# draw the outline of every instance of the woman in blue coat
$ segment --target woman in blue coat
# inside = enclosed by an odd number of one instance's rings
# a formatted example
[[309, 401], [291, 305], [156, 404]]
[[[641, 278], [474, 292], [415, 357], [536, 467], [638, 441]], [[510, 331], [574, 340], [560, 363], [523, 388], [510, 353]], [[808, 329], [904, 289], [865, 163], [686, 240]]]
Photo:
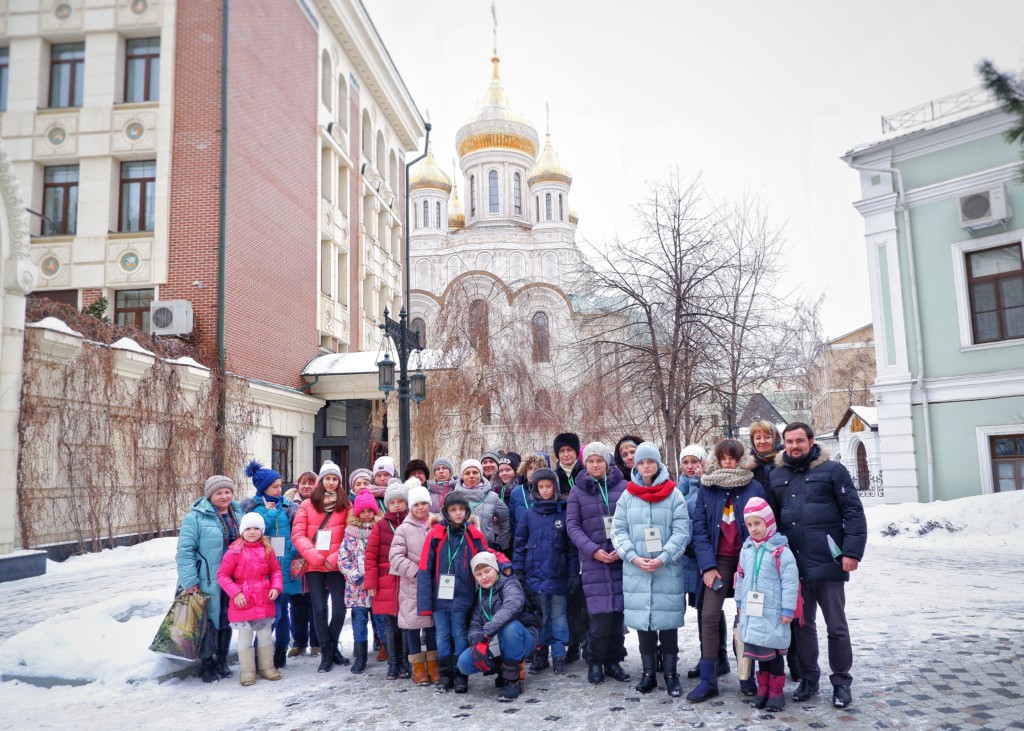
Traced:
[[263, 518], [265, 527], [264, 537], [270, 539], [281, 567], [284, 583], [282, 592], [275, 601], [275, 618], [274, 627], [275, 647], [273, 659], [275, 668], [285, 668], [291, 625], [289, 611], [290, 595], [302, 593], [302, 580], [290, 576], [290, 564], [298, 554], [291, 541], [292, 520], [299, 507], [282, 496], [283, 485], [281, 474], [265, 467], [254, 459], [246, 468], [245, 472], [252, 480], [256, 490], [255, 497], [244, 500], [241, 505], [243, 513], [256, 512]]
[[690, 537], [690, 523], [684, 498], [673, 482], [656, 446], [646, 441], [637, 447], [632, 478], [618, 502], [613, 520], [612, 544], [623, 562], [623, 588], [626, 625], [638, 631], [643, 674], [636, 690], [647, 694], [656, 688], [657, 649], [660, 644], [666, 690], [672, 698], [682, 694], [677, 672], [678, 648], [678, 628], [684, 625], [685, 604], [682, 595], [683, 582], [682, 557]]
[[[741, 548], [748, 535], [742, 517], [747, 501], [753, 497], [765, 498], [765, 492], [752, 475], [753, 460], [747, 456], [745, 447], [738, 440], [726, 439], [717, 444], [713, 455], [708, 458], [702, 478], [693, 519], [693, 545], [701, 581], [698, 587], [697, 607], [701, 615], [701, 645], [700, 682], [686, 697], [692, 702], [702, 702], [718, 695], [718, 668], [720, 636], [720, 615], [725, 599], [731, 596]], [[741, 685], [741, 690], [748, 696], [757, 692], [752, 677], [747, 685]]]
[[206, 633], [216, 641], [204, 640], [200, 653], [200, 671], [203, 682], [211, 682], [231, 676], [227, 666], [227, 656], [231, 635], [231, 628], [227, 618], [228, 598], [217, 582], [217, 575], [225, 550], [239, 535], [238, 525], [241, 517], [238, 503], [234, 501], [235, 484], [228, 476], [216, 475], [207, 479], [204, 490], [205, 496], [195, 501], [179, 529], [176, 556], [178, 587], [192, 593], [201, 592], [209, 596], [207, 615], [210, 626]]

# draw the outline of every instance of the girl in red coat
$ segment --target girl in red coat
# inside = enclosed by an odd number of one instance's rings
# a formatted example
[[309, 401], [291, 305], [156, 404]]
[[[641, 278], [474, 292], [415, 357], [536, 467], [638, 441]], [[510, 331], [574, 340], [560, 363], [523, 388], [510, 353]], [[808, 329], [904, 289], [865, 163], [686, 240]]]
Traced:
[[[306, 561], [305, 580], [309, 588], [313, 618], [322, 653], [318, 672], [329, 672], [335, 664], [346, 665], [350, 661], [340, 653], [338, 642], [345, 618], [344, 579], [339, 571], [338, 556], [346, 525], [350, 506], [347, 493], [341, 489], [341, 469], [329, 459], [321, 468], [316, 486], [309, 500], [302, 502], [292, 524], [292, 543]], [[328, 623], [328, 596], [330, 597], [331, 617]]]
[[397, 529], [408, 514], [407, 490], [403, 482], [393, 481], [388, 486], [384, 494], [384, 500], [387, 510], [373, 528], [366, 547], [366, 574], [364, 585], [372, 600], [372, 610], [375, 620], [379, 617], [383, 618], [388, 661], [387, 679], [410, 678], [412, 670], [405, 647], [404, 636], [399, 630], [397, 622], [398, 608], [398, 576], [391, 572], [389, 556], [392, 542]]
[[275, 616], [275, 601], [283, 590], [283, 579], [280, 566], [269, 540], [263, 536], [265, 527], [262, 516], [251, 511], [242, 517], [239, 527], [240, 537], [228, 547], [218, 571], [218, 583], [229, 597], [228, 618], [232, 626], [238, 633], [238, 652], [240, 668], [240, 681], [243, 686], [254, 685], [256, 678], [256, 659], [252, 640], [255, 633], [258, 645], [260, 675], [265, 679], [275, 681], [282, 677], [273, 664], [274, 644], [271, 637], [271, 629]]

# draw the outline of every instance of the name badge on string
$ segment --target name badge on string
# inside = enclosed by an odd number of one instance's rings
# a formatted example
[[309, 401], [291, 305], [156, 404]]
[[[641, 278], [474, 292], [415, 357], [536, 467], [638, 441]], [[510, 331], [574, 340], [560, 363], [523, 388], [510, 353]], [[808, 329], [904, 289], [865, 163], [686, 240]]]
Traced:
[[281, 537], [271, 537], [270, 539], [272, 548], [276, 557], [282, 557], [285, 553], [285, 539], [282, 535]]
[[743, 606], [743, 612], [752, 617], [763, 617], [764, 594], [756, 591], [748, 591]]
[[501, 655], [501, 651], [499, 642], [499, 638], [500, 637], [496, 636], [491, 638], [489, 645], [489, 650], [494, 657], [497, 657]]
[[612, 537], [613, 531], [613, 524], [614, 516], [603, 516], [604, 529], [605, 533], [605, 538], [609, 541]]
[[455, 575], [451, 574], [441, 574], [439, 577], [439, 582], [437, 598], [443, 600], [453, 600], [455, 592]]
[[646, 544], [646, 550], [650, 553], [660, 553], [663, 549], [662, 539], [659, 526], [651, 526], [643, 530]]
[[318, 530], [316, 536], [315, 548], [319, 551], [324, 550], [329, 550], [331, 546], [332, 531], [328, 530]]

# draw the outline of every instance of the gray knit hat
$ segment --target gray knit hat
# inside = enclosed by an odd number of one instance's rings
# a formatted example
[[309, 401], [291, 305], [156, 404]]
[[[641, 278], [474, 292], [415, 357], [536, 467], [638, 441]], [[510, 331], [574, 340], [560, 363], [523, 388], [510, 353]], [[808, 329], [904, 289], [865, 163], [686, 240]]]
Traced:
[[233, 493], [236, 489], [236, 485], [229, 477], [221, 475], [215, 475], [208, 478], [205, 483], [204, 493], [206, 498], [209, 499], [212, 497], [213, 493], [222, 488], [230, 488]]
[[[391, 501], [397, 499], [408, 502], [408, 489], [405, 483], [398, 480], [394, 480], [389, 483], [385, 491], [383, 498], [385, 509], [388, 509]], [[418, 485], [420, 481], [412, 477], [409, 482], [415, 480]]]
[[431, 479], [434, 479], [434, 472], [438, 466], [442, 465], [447, 467], [452, 476], [455, 476], [455, 468], [453, 463], [446, 458], [440, 457], [433, 462], [431, 469]]
[[602, 458], [609, 466], [612, 462], [612, 456], [611, 449], [601, 442], [595, 441], [587, 444], [583, 450], [583, 461], [585, 465], [588, 458], [592, 456], [596, 456]]

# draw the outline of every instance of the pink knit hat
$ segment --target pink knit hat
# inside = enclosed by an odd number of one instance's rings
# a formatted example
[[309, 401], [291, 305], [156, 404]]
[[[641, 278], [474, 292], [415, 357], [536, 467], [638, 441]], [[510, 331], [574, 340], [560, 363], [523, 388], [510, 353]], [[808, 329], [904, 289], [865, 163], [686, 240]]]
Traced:
[[767, 530], [767, 537], [771, 537], [776, 531], [776, 522], [774, 514], [770, 506], [763, 498], [757, 497], [753, 497], [747, 501], [746, 505], [743, 511], [744, 520], [749, 516], [759, 517], [765, 522]]
[[375, 514], [379, 514], [379, 508], [376, 500], [369, 490], [363, 490], [356, 496], [353, 507], [353, 513], [357, 516], [364, 510], [368, 509], [372, 510]]

